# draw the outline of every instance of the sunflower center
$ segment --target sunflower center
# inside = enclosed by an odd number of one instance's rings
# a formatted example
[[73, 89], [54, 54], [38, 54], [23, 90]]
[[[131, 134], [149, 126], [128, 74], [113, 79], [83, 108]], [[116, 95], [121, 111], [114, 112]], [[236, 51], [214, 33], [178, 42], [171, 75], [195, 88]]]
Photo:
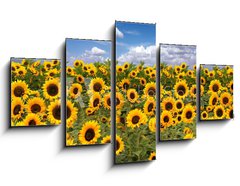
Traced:
[[216, 113], [218, 117], [221, 117], [223, 114], [223, 110], [222, 109], [218, 109]]
[[14, 90], [14, 94], [16, 97], [20, 97], [24, 95], [24, 88], [20, 86], [17, 86]]
[[167, 102], [165, 106], [166, 110], [171, 110], [173, 107], [172, 103], [168, 102], [168, 104]]
[[150, 159], [152, 160], [156, 160], [156, 156], [154, 156]]
[[148, 112], [151, 112], [152, 111], [154, 106], [153, 103], [150, 103], [148, 106]]
[[219, 86], [216, 84], [214, 84], [213, 87], [213, 91], [216, 92], [219, 90]]
[[226, 97], [223, 98], [223, 103], [226, 104], [229, 102], [229, 99]]
[[231, 88], [233, 91], [233, 84], [231, 84]]
[[108, 97], [107, 102], [108, 106], [111, 106], [111, 99], [109, 98]]
[[167, 116], [166, 115], [163, 119], [163, 121], [167, 123], [168, 121], [169, 123], [169, 117]]
[[78, 88], [74, 88], [73, 91], [74, 94], [77, 94], [78, 92]]
[[99, 92], [102, 90], [102, 87], [100, 83], [95, 83], [93, 87], [94, 91]]
[[186, 116], [187, 119], [191, 119], [192, 117], [192, 112], [191, 111], [187, 111]]
[[203, 118], [206, 118], [207, 114], [205, 113], [203, 113]]
[[91, 141], [95, 136], [95, 134], [94, 130], [90, 128], [90, 129], [87, 130], [85, 134], [85, 138], [87, 141]]
[[132, 119], [132, 123], [135, 124], [137, 124], [139, 122], [140, 118], [139, 116], [134, 116]]
[[133, 99], [135, 98], [135, 94], [134, 93], [130, 93], [130, 98]]
[[22, 75], [23, 73], [23, 71], [19, 71], [19, 74]]
[[90, 74], [94, 74], [94, 71], [92, 70], [91, 69]]
[[71, 115], [71, 110], [68, 106], [67, 109], [67, 120]]
[[51, 77], [54, 76], [54, 73], [50, 72], [52, 73], [49, 74]]
[[80, 78], [79, 76], [78, 79], [81, 83], [82, 79], [81, 76]]
[[93, 106], [96, 107], [98, 106], [100, 101], [99, 98], [96, 98], [93, 102]]
[[181, 121], [181, 116], [178, 116], [177, 120], [178, 118], [178, 121]]
[[11, 71], [15, 71], [16, 70], [15, 67], [10, 68], [13, 70]]
[[120, 103], [120, 102], [119, 98], [116, 98], [116, 105], [119, 105]]
[[102, 119], [103, 124], [104, 123], [108, 120], [104, 117]]
[[29, 126], [35, 126], [36, 125], [36, 121], [32, 119], [32, 120], [29, 121]]
[[17, 105], [13, 108], [15, 109], [13, 111], [14, 115], [20, 114], [19, 113], [21, 109], [21, 105]]
[[121, 117], [120, 118], [120, 122], [123, 124], [125, 124], [125, 118]]
[[182, 107], [182, 103], [180, 102], [178, 102], [176, 106], [177, 106], [178, 109], [181, 109]]
[[116, 141], [116, 151], [120, 148], [120, 144], [119, 141]]
[[229, 113], [230, 118], [233, 118], [233, 111], [232, 109]]
[[177, 90], [179, 95], [182, 96], [185, 94], [186, 90], [184, 86], [180, 85]]
[[148, 94], [151, 96], [155, 95], [155, 88], [151, 87], [150, 89], [149, 87]]
[[54, 84], [50, 84], [47, 88], [47, 91], [50, 96], [56, 96], [58, 93], [58, 86]]
[[33, 113], [37, 113], [41, 111], [41, 106], [38, 104], [33, 104], [31, 108], [31, 112]]
[[213, 98], [212, 103], [214, 106], [216, 104], [217, 100], [217, 98]]
[[140, 81], [142, 82], [140, 83], [145, 84], [145, 81], [143, 80]]
[[196, 88], [193, 89], [193, 94], [196, 94]]
[[[52, 110], [52, 114], [55, 119], [60, 120], [61, 115], [60, 106], [54, 106], [56, 107]], [[68, 113], [68, 112], [67, 111], [67, 113]]]
[[48, 69], [49, 68], [52, 66], [49, 64], [46, 65]]

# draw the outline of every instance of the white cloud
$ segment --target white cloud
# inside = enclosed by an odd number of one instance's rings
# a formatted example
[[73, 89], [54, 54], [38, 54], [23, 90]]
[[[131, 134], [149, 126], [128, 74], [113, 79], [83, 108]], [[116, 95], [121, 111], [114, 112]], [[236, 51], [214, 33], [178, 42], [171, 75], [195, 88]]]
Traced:
[[121, 38], [125, 37], [124, 36], [124, 35], [116, 26], [116, 37]]
[[106, 53], [105, 51], [99, 48], [95, 47], [94, 47], [90, 50], [92, 51], [86, 51], [93, 55], [102, 55]]
[[123, 54], [120, 56], [119, 56], [117, 60], [118, 60], [120, 64], [126, 62], [126, 61], [135, 63], [136, 64], [140, 62], [141, 61], [143, 61], [146, 65], [150, 66], [156, 63], [156, 46], [154, 45], [150, 45], [152, 46], [145, 47], [141, 45], [142, 46], [132, 47], [130, 48], [128, 52]]

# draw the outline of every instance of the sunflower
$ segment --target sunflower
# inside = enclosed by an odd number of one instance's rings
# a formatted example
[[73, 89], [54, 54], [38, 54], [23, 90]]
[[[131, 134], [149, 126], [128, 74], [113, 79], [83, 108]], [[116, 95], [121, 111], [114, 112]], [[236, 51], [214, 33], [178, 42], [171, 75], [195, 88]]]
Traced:
[[225, 115], [225, 111], [223, 106], [221, 105], [219, 105], [215, 107], [214, 110], [214, 118], [217, 119], [224, 119]]
[[79, 83], [84, 83], [84, 77], [81, 75], [77, 75], [76, 78]]
[[196, 114], [195, 109], [192, 107], [194, 106], [189, 105], [185, 106], [185, 108], [183, 110], [183, 114], [182, 112], [183, 119], [182, 117], [183, 122], [188, 123], [193, 123], [193, 119], [195, 118]]
[[155, 96], [156, 92], [156, 84], [153, 82], [149, 82], [151, 83], [147, 83], [144, 89], [144, 94], [147, 96]]
[[66, 69], [67, 74], [70, 75], [74, 75], [74, 69], [73, 68], [68, 66]]
[[175, 102], [175, 108], [179, 111], [181, 111], [183, 109], [184, 105], [183, 101], [180, 99], [176, 101]]
[[120, 81], [120, 86], [123, 90], [127, 90], [130, 86], [130, 80], [128, 79], [122, 79], [121, 83]]
[[117, 69], [117, 73], [122, 73], [125, 69], [121, 66], [117, 66], [116, 69]]
[[77, 83], [73, 83], [70, 88], [69, 91], [70, 97], [74, 99], [75, 99], [80, 96], [80, 95], [82, 91], [82, 86], [81, 85]]
[[99, 92], [94, 92], [90, 99], [89, 103], [89, 107], [91, 107], [97, 109], [100, 107], [101, 103], [101, 96]]
[[94, 66], [90, 66], [90, 69], [87, 70], [88, 74], [92, 76], [95, 76], [97, 72], [97, 68]]
[[56, 75], [58, 74], [58, 70], [56, 69], [52, 69], [48, 71], [47, 75], [52, 78]]
[[234, 69], [230, 68], [227, 70], [227, 74], [231, 76], [233, 76], [233, 70]]
[[185, 73], [183, 72], [179, 73], [177, 76], [178, 80], [183, 80], [184, 76], [185, 78]]
[[83, 66], [84, 62], [81, 60], [75, 60], [74, 63], [74, 67], [79, 67]]
[[124, 99], [123, 95], [119, 92], [117, 92], [116, 95], [116, 108], [117, 110], [121, 109], [124, 104]]
[[207, 76], [209, 72], [209, 70], [210, 69], [206, 68], [205, 67], [204, 72]]
[[154, 79], [155, 77], [156, 79], [156, 72], [154, 71], [150, 73], [150, 77]]
[[175, 118], [177, 119], [177, 123], [180, 123], [182, 120], [182, 115], [179, 115]]
[[213, 92], [210, 97], [209, 100], [209, 105], [213, 106], [216, 105], [217, 105], [218, 101], [219, 97], [218, 99], [218, 94], [214, 92]]
[[144, 113], [149, 116], [153, 116], [155, 113], [156, 106], [156, 102], [154, 98], [153, 97], [149, 97], [146, 101], [144, 105]]
[[52, 63], [55, 67], [56, 66], [60, 64], [60, 60], [54, 59], [53, 61], [52, 59]]
[[74, 108], [74, 104], [70, 101], [68, 99], [66, 107], [66, 115], [67, 123], [70, 122], [74, 122], [77, 118], [78, 109], [75, 107]]
[[201, 85], [205, 85], [206, 83], [206, 79], [203, 77], [202, 76], [200, 80], [201, 84]]
[[86, 145], [91, 144], [95, 144], [100, 137], [101, 137], [101, 133], [100, 126], [97, 121], [93, 120], [92, 120], [85, 122], [82, 128], [79, 133], [78, 138], [81, 143], [82, 144]]
[[156, 132], [156, 118], [154, 117], [150, 119], [149, 122], [149, 130], [152, 132]]
[[201, 118], [202, 120], [206, 120], [208, 117], [208, 113], [205, 111], [204, 110], [201, 114]]
[[174, 98], [170, 97], [166, 97], [168, 98], [164, 98], [161, 104], [162, 109], [164, 110], [171, 111], [171, 112], [175, 110], [175, 102]]
[[43, 65], [45, 70], [46, 71], [47, 71], [52, 67], [52, 63], [48, 61], [44, 61]]
[[185, 80], [183, 80], [178, 82], [177, 82], [174, 87], [175, 95], [176, 97], [180, 99], [184, 99], [188, 94], [189, 90], [187, 84]]
[[137, 75], [137, 71], [133, 70], [130, 72], [130, 77], [135, 78]]
[[25, 59], [22, 59], [21, 65], [22, 64], [24, 66], [28, 66], [29, 65], [29, 61]]
[[13, 98], [17, 97], [25, 99], [28, 97], [28, 86], [25, 81], [19, 80], [12, 82], [11, 87], [11, 95]]
[[139, 80], [141, 85], [144, 86], [146, 85], [146, 79], [144, 78], [140, 78]]
[[173, 121], [172, 117], [171, 112], [164, 110], [161, 114], [160, 123], [161, 121], [161, 127], [164, 128], [168, 127], [172, 125]]
[[152, 161], [150, 160], [156, 160], [156, 153], [154, 152], [152, 152], [149, 157], [148, 160]]
[[129, 89], [127, 92], [127, 96], [128, 100], [132, 103], [135, 103], [138, 99], [139, 96], [138, 95], [137, 91], [134, 89]]
[[232, 95], [230, 93], [226, 92], [222, 93], [220, 97], [220, 101], [223, 106], [228, 106], [232, 104]]
[[17, 69], [17, 75], [23, 77], [26, 75], [27, 71], [25, 68], [26, 67], [19, 67], [21, 68]]
[[90, 90], [91, 90], [95, 92], [103, 92], [103, 91], [105, 88], [105, 83], [103, 79], [101, 78], [94, 78], [93, 80], [92, 78], [90, 85], [89, 84]]
[[108, 135], [104, 137], [101, 142], [103, 144], [110, 143], [111, 141], [111, 137], [112, 136]]
[[108, 93], [104, 95], [104, 99], [103, 106], [107, 109], [111, 109], [111, 95], [112, 94]]
[[213, 71], [211, 71], [208, 73], [208, 77], [213, 78], [215, 75], [215, 71], [211, 70]]
[[123, 152], [125, 147], [124, 143], [122, 139], [119, 135], [116, 135], [115, 147], [115, 151], [116, 155], [118, 155], [122, 152]]
[[24, 108], [24, 104], [22, 100], [20, 100], [22, 99], [17, 97], [12, 99], [14, 100], [11, 102], [11, 117], [14, 119], [20, 119], [23, 113]]
[[220, 91], [221, 87], [221, 82], [219, 80], [215, 79], [216, 80], [212, 80], [209, 86], [209, 90], [212, 92], [216, 92]]
[[226, 114], [226, 118], [228, 119], [230, 119], [234, 118], [233, 109], [232, 105], [228, 110], [227, 108]]
[[200, 95], [203, 96], [204, 92], [204, 86], [202, 85], [200, 85]]
[[46, 108], [45, 103], [43, 99], [39, 97], [34, 97], [36, 98], [32, 98], [28, 100], [28, 104], [26, 105], [26, 109], [28, 113], [36, 113], [34, 114], [41, 113], [45, 113]]
[[176, 74], [180, 73], [181, 71], [181, 67], [176, 65], [174, 68]]
[[94, 108], [89, 108], [91, 107], [87, 108], [86, 109], [85, 111], [88, 116], [94, 114], [95, 110]]
[[26, 126], [34, 126], [43, 125], [43, 123], [41, 123], [41, 121], [38, 115], [36, 114], [31, 113], [27, 115], [23, 122]]
[[43, 93], [45, 98], [51, 100], [55, 99], [59, 97], [60, 97], [60, 80], [58, 79], [51, 79], [53, 80], [46, 81], [44, 85], [43, 86]]
[[191, 97], [195, 98], [196, 96], [196, 85], [192, 85], [192, 87], [190, 89], [190, 93]]
[[140, 127], [141, 123], [143, 125], [147, 123], [147, 117], [142, 111], [138, 109], [133, 109], [135, 110], [132, 110], [128, 113], [127, 118], [127, 126], [132, 128], [139, 127]]
[[182, 70], [183, 69], [186, 69], [187, 65], [186, 61], [185, 63], [184, 61], [181, 65]]
[[60, 124], [61, 120], [61, 105], [60, 100], [56, 100], [56, 101], [50, 103], [50, 104], [47, 109], [48, 113], [48, 120], [52, 123], [50, 124], [54, 124], [56, 125]]
[[123, 66], [125, 70], [129, 68], [130, 64], [127, 62], [126, 61], [123, 65]]
[[209, 104], [206, 108], [207, 112], [211, 112], [212, 111], [214, 106], [210, 105]]

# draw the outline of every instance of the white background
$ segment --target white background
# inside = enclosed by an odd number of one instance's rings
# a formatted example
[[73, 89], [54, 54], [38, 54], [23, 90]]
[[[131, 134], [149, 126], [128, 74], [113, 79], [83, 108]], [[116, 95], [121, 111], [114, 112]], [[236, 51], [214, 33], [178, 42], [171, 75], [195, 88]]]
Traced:
[[239, 74], [240, 67], [239, 56], [240, 33], [239, 22], [240, 13], [238, 1], [228, 0], [204, 1], [182, 0], [154, 1], [150, 0], [140, 1], [123, 0], [119, 1], [90, 1], [70, 1], [51, 1], [47, 0], [33, 1], [18, 1], [9, 0], [0, 2], [0, 99], [1, 104], [0, 117], [0, 185], [30, 185], [110, 185], [199, 185], [240, 185], [240, 117], [239, 113], [240, 105], [239, 101], [240, 91], [235, 92], [235, 119], [228, 122], [198, 122], [197, 139], [192, 141], [184, 142], [157, 143], [157, 161], [149, 163], [142, 163], [117, 166], [112, 165], [112, 156], [111, 145], [68, 149], [62, 147], [63, 126], [47, 128], [13, 129], [8, 129], [9, 118], [8, 105], [9, 84], [8, 71], [10, 57], [29, 57], [62, 58], [65, 37], [103, 39], [111, 39], [112, 28], [115, 20], [157, 23], [157, 43], [197, 44], [197, 63], [234, 64], [235, 90], [240, 89]]

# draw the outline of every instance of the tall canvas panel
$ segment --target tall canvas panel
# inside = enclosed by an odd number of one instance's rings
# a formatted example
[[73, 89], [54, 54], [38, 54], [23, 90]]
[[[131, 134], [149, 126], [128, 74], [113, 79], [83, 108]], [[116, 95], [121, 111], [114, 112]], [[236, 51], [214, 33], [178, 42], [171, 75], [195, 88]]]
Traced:
[[92, 145], [110, 143], [110, 137], [111, 121], [110, 114], [111, 84], [110, 80], [111, 50], [111, 41], [75, 39], [66, 39], [66, 100], [66, 146]]
[[156, 24], [149, 24], [126, 22], [116, 21], [115, 26], [115, 69], [116, 73], [115, 82], [116, 87], [115, 98], [115, 153], [115, 164], [146, 161], [150, 161], [156, 159], [156, 138], [155, 136], [156, 128], [156, 49], [155, 43], [156, 37]]
[[196, 137], [196, 89], [197, 91], [196, 82], [196, 46], [183, 45], [167, 44], [160, 44], [160, 141], [178, 140], [193, 139]]
[[200, 120], [216, 120], [231, 119], [234, 117], [233, 110], [233, 65], [215, 65], [205, 64], [200, 66], [200, 92], [201, 90], [200, 99]]
[[61, 122], [60, 100], [61, 92], [60, 82], [61, 68], [61, 61], [57, 59], [44, 59], [22, 58], [11, 58], [11, 127], [19, 127], [40, 126], [44, 126], [59, 125]]

